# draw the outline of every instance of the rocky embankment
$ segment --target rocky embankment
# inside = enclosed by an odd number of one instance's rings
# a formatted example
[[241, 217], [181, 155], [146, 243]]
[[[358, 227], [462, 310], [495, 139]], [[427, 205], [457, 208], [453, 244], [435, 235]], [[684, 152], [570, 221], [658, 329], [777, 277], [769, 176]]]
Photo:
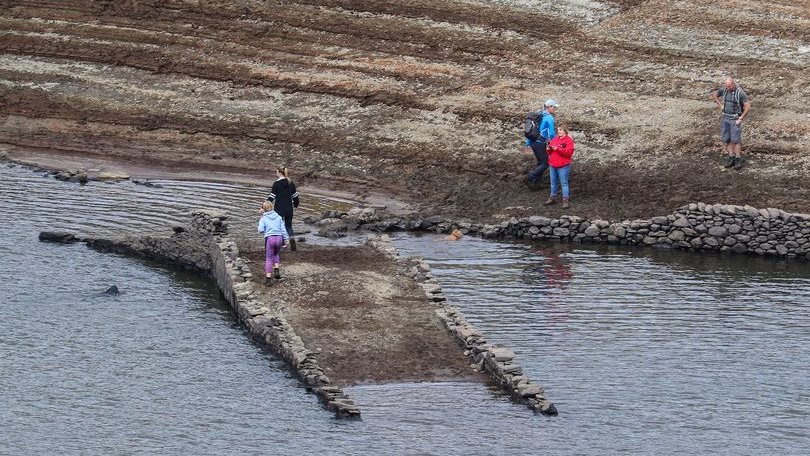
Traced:
[[392, 231], [430, 231], [447, 233], [457, 228], [464, 234], [473, 234], [491, 238], [503, 237], [508, 238], [570, 242], [640, 245], [698, 251], [711, 251], [807, 259], [810, 252], [810, 214], [796, 214], [773, 208], [759, 209], [749, 206], [700, 203], [686, 205], [665, 216], [617, 222], [566, 215], [554, 219], [542, 216], [513, 217], [498, 224], [482, 224], [463, 219], [454, 220], [439, 216], [422, 219], [395, 217], [372, 208], [354, 209], [346, 213], [326, 211], [320, 220], [311, 217], [308, 221], [318, 226], [323, 236], [338, 237], [351, 230], [360, 229], [383, 232]]

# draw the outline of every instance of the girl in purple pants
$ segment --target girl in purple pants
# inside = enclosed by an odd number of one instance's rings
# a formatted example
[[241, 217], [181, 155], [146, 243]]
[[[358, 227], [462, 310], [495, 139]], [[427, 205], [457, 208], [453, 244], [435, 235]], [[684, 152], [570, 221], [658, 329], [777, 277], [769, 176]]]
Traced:
[[281, 250], [287, 243], [289, 236], [285, 227], [283, 218], [273, 210], [273, 203], [269, 201], [265, 201], [262, 205], [262, 216], [258, 225], [258, 231], [264, 235], [266, 252], [265, 273], [265, 285], [271, 286], [273, 278], [277, 280], [281, 279], [280, 270], [280, 254]]

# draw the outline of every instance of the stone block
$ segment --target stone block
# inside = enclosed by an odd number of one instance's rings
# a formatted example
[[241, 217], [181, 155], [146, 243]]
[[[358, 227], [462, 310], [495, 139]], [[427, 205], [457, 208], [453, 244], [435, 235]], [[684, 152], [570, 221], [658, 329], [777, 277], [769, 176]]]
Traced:
[[551, 219], [547, 218], [548, 217], [536, 216], [531, 216], [528, 220], [529, 224], [533, 226], [549, 226], [551, 223]]
[[513, 360], [516, 354], [511, 349], [499, 347], [491, 347], [488, 351], [495, 361], [501, 362]]
[[595, 225], [590, 225], [585, 229], [584, 234], [589, 237], [597, 237], [600, 235], [600, 231], [598, 227]]
[[554, 236], [567, 237], [571, 234], [568, 228], [554, 228], [552, 232]]

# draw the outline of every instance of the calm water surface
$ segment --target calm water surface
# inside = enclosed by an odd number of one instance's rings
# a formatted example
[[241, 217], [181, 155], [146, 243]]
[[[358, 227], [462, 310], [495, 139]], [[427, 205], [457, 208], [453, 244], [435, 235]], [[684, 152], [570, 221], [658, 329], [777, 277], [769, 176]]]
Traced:
[[[487, 387], [474, 383], [372, 385], [347, 388], [363, 410], [363, 422], [337, 422], [288, 375], [280, 361], [251, 342], [234, 320], [214, 289], [200, 280], [133, 259], [97, 253], [79, 245], [66, 246], [38, 243], [37, 232], [47, 228], [84, 232], [153, 232], [165, 229], [165, 222], [184, 221], [186, 211], [200, 206], [228, 208], [236, 233], [252, 233], [257, 202], [264, 198], [266, 189], [230, 185], [159, 181], [163, 188], [95, 183], [84, 186], [57, 182], [23, 169], [1, 167], [0, 176], [0, 366], [0, 455], [68, 454], [87, 455], [134, 454], [524, 454], [546, 452], [561, 454], [679, 454], [805, 454], [810, 426], [810, 309], [810, 281], [806, 264], [733, 257], [697, 256], [666, 252], [604, 250], [497, 243], [468, 238], [456, 243], [437, 242], [435, 237], [398, 236], [396, 243], [406, 252], [427, 257], [451, 300], [494, 342], [513, 347], [528, 373], [542, 384], [562, 413], [556, 418], [537, 417]], [[333, 202], [304, 200], [304, 212], [322, 210]], [[117, 299], [96, 295], [113, 283], [124, 291]]]

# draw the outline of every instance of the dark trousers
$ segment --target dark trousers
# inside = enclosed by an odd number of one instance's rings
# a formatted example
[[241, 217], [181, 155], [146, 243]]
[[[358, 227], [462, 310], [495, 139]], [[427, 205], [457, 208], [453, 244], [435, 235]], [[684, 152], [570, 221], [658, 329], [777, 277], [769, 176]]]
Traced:
[[286, 214], [287, 213], [283, 214], [279, 214], [283, 218], [286, 230], [291, 240], [292, 239], [294, 238], [293, 226], [292, 228], [293, 215], [292, 213]]
[[548, 161], [548, 157], [546, 147], [548, 145], [544, 142], [539, 141], [534, 143], [530, 146], [537, 161], [537, 165], [528, 173], [528, 179], [533, 182], [537, 182], [540, 178], [545, 170], [549, 168]]

